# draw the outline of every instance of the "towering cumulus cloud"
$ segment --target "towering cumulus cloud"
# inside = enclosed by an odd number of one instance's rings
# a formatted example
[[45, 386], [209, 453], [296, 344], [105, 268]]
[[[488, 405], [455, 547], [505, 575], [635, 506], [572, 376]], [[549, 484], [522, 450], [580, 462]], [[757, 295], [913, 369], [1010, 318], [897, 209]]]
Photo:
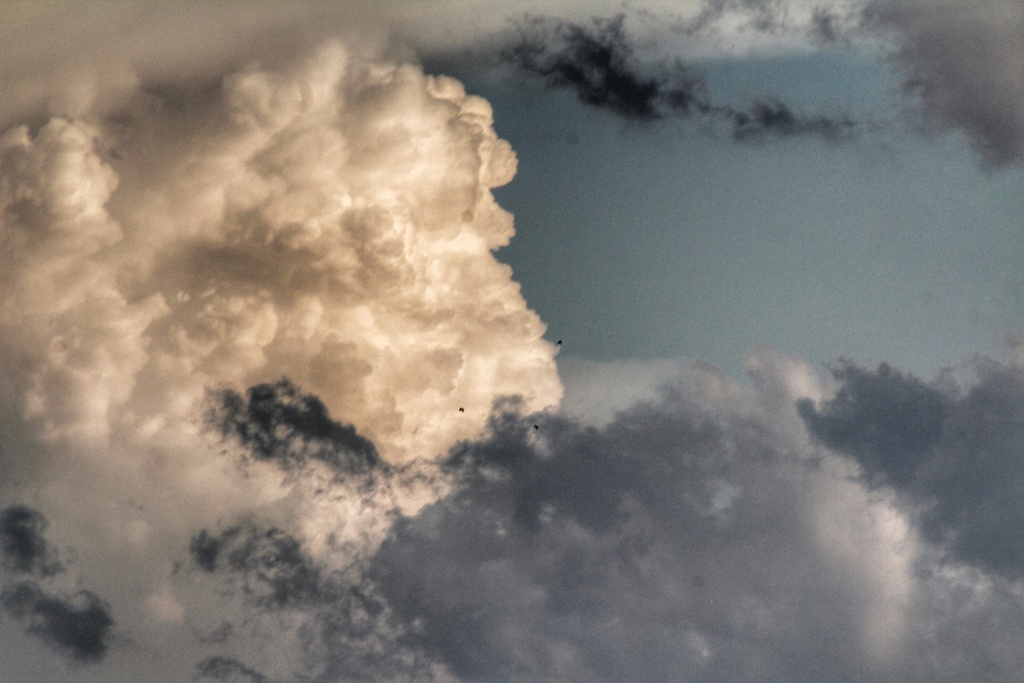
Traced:
[[[173, 672], [124, 665], [150, 637], [193, 644], [207, 613], [173, 577], [197, 531], [256, 514], [298, 527], [323, 552], [343, 546], [338, 563], [349, 563], [384, 537], [394, 509], [411, 510], [444, 488], [425, 462], [442, 457], [454, 443], [480, 435], [495, 399], [518, 395], [532, 411], [558, 405], [562, 391], [542, 322], [523, 300], [510, 269], [492, 255], [513, 236], [513, 218], [496, 204], [490, 190], [514, 177], [515, 153], [494, 133], [490, 106], [453, 80], [329, 42], [305, 55], [207, 77], [149, 79], [87, 107], [13, 126], [0, 135], [0, 401], [3, 515], [0, 528], [5, 573], [0, 578], [0, 627], [19, 629], [77, 662], [111, 661], [116, 680], [191, 678], [198, 656]], [[216, 652], [202, 671], [242, 673]], [[320, 471], [319, 479], [303, 479], [297, 494], [298, 471]], [[80, 560], [73, 571], [64, 569], [63, 555]], [[57, 540], [43, 539], [47, 518]]]
[[533, 409], [558, 403], [561, 391], [541, 322], [526, 306], [508, 269], [490, 254], [513, 236], [512, 217], [497, 206], [489, 190], [512, 179], [516, 156], [491, 128], [491, 107], [448, 78], [426, 76], [416, 67], [354, 60], [337, 44], [278, 72], [252, 66], [210, 85], [143, 87], [123, 108], [98, 120], [53, 119], [39, 127], [15, 126], [0, 141], [0, 202], [3, 208], [3, 337], [6, 379], [22, 409], [48, 436], [94, 439], [151, 431], [171, 419], [189, 417], [206, 387], [244, 387], [286, 376], [308, 389], [374, 441], [388, 461], [438, 454], [459, 439], [477, 435], [496, 396], [523, 395]]

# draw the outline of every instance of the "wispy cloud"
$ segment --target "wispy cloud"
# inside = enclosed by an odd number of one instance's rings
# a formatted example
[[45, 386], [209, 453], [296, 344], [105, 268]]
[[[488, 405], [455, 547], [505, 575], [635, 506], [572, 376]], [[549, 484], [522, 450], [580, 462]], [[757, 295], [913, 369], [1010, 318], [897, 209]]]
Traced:
[[[709, 124], [730, 126], [734, 138], [741, 141], [756, 138], [814, 135], [833, 140], [852, 137], [858, 132], [858, 126], [849, 116], [803, 115], [773, 97], [756, 100], [746, 107], [712, 103], [704, 77], [694, 68], [677, 59], [666, 61], [643, 60], [637, 53], [638, 39], [627, 31], [625, 13], [608, 18], [595, 18], [586, 23], [530, 15], [516, 23], [513, 29], [501, 38], [500, 58], [517, 69], [540, 78], [548, 88], [570, 90], [585, 105], [609, 111], [627, 120], [646, 122], [667, 118], [694, 118]], [[711, 19], [703, 16], [687, 25], [686, 31], [695, 31]]]

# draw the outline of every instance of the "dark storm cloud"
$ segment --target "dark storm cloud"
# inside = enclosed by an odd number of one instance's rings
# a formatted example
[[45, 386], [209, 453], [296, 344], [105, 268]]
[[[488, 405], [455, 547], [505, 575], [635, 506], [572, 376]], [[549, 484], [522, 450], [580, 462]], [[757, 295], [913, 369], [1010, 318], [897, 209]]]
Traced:
[[[709, 98], [705, 81], [701, 75], [678, 60], [647, 63], [638, 57], [634, 42], [625, 29], [626, 15], [620, 14], [610, 18], [594, 18], [587, 25], [545, 17], [530, 16], [520, 21], [508, 37], [500, 55], [502, 60], [527, 73], [540, 77], [547, 87], [569, 89], [585, 105], [609, 111], [625, 119], [646, 122], [671, 117], [697, 117], [712, 123], [722, 123], [731, 127], [735, 140], [747, 140], [757, 138], [814, 135], [833, 140], [853, 135], [858, 127], [849, 117], [804, 116], [776, 99], [758, 99], [745, 108], [713, 104]], [[695, 32], [712, 19], [710, 15], [688, 25], [685, 31]], [[769, 30], [774, 13], [768, 12], [757, 26], [762, 31]]]
[[43, 536], [49, 523], [42, 514], [24, 505], [14, 504], [0, 511], [0, 548], [3, 564], [8, 568], [17, 572], [48, 576], [59, 572], [63, 569]]
[[303, 394], [285, 377], [274, 384], [262, 384], [251, 387], [244, 397], [233, 390], [214, 392], [208, 396], [207, 422], [225, 436], [237, 439], [258, 460], [272, 460], [285, 469], [300, 467], [311, 460], [321, 461], [333, 467], [339, 474], [361, 472], [381, 466], [382, 462], [373, 444], [358, 434], [354, 427], [332, 420], [323, 402], [315, 396]]
[[[781, 360], [763, 353], [752, 367], [753, 390], [729, 388], [708, 368], [667, 387], [659, 398], [621, 412], [604, 428], [587, 427], [557, 414], [525, 414], [515, 398], [497, 404], [484, 438], [459, 444], [441, 465], [451, 491], [425, 508], [397, 518], [382, 545], [359, 552], [340, 544], [314, 551], [301, 533], [250, 519], [217, 532], [202, 530], [191, 539], [192, 579], [213, 585], [231, 608], [215, 611], [225, 638], [205, 645], [224, 649], [198, 662], [196, 676], [229, 681], [441, 680], [564, 681], [578, 680], [951, 681], [975, 679], [1020, 680], [1015, 644], [1024, 613], [1010, 580], [993, 573], [992, 548], [982, 560], [968, 549], [953, 551], [966, 565], [935, 558], [954, 538], [931, 517], [917, 519], [934, 545], [926, 546], [906, 527], [884, 484], [900, 481], [899, 490], [919, 501], [932, 494], [941, 519], [985, 508], [973, 493], [957, 504], [953, 490], [974, 478], [993, 481], [976, 459], [937, 477], [951, 462], [936, 455], [986, 439], [1009, 467], [1010, 454], [1023, 450], [1024, 392], [1019, 372], [986, 365], [977, 385], [963, 394], [928, 385], [885, 365], [872, 373], [845, 362], [835, 368], [841, 387], [830, 402], [796, 404], [788, 383], [801, 377]], [[353, 474], [325, 485], [363, 490], [360, 478], [383, 490], [400, 468]], [[844, 459], [807, 442], [805, 426], [813, 436], [863, 463], [872, 485], [850, 477]], [[1005, 508], [1022, 477], [1004, 468]], [[280, 633], [271, 648], [245, 648], [269, 633]]]
[[856, 655], [867, 616], [857, 595], [869, 589], [857, 579], [839, 578], [815, 540], [807, 496], [801, 493], [807, 469], [754, 421], [716, 417], [670, 392], [663, 403], [636, 407], [603, 429], [591, 429], [558, 417], [519, 416], [511, 404], [492, 419], [490, 438], [456, 448], [450, 464], [460, 485], [455, 494], [400, 522], [375, 559], [373, 572], [382, 593], [405, 623], [418, 625], [405, 637], [448, 665], [461, 680], [531, 681], [536, 680], [751, 680], [774, 681], [855, 679], [871, 666]]
[[905, 91], [918, 99], [925, 122], [930, 126], [964, 131], [988, 165], [997, 167], [1020, 162], [1024, 157], [1024, 39], [1024, 4], [1016, 0], [986, 0], [979, 2], [960, 2], [953, 0], [879, 0], [869, 5], [864, 15], [864, 25], [868, 30], [883, 32], [896, 42], [895, 63], [903, 74]]
[[83, 662], [96, 662], [104, 657], [108, 648], [108, 641], [114, 623], [107, 604], [91, 591], [81, 590], [66, 598], [51, 595], [34, 583], [26, 581], [17, 583], [3, 591], [0, 600], [5, 611], [23, 624], [27, 632], [39, 638], [50, 647]]
[[885, 366], [875, 373], [844, 363], [834, 374], [844, 384], [834, 399], [817, 408], [805, 400], [798, 407], [810, 431], [824, 443], [855, 458], [873, 480], [890, 484], [922, 505], [921, 523], [926, 536], [947, 548], [955, 558], [1016, 578], [1024, 577], [1024, 537], [1020, 532], [1024, 517], [1020, 504], [1024, 489], [1024, 371], [987, 361], [978, 367], [979, 381], [962, 395], [950, 389], [935, 388]]
[[633, 47], [624, 30], [624, 14], [606, 19], [595, 19], [587, 26], [545, 17], [527, 17], [518, 24], [514, 37], [501, 52], [503, 60], [527, 72], [540, 76], [548, 87], [571, 89], [584, 104], [611, 111], [625, 118], [641, 120], [658, 119], [670, 114], [685, 115], [708, 109], [705, 85], [702, 78], [679, 62], [644, 71], [636, 58]]
[[833, 370], [833, 376], [844, 384], [833, 399], [817, 411], [810, 400], [805, 399], [798, 402], [798, 410], [811, 432], [829, 446], [855, 455], [870, 477], [888, 480], [901, 487], [910, 483], [928, 453], [941, 439], [950, 401], [942, 392], [927, 386], [915, 378], [882, 365], [878, 372], [870, 372], [844, 361]]

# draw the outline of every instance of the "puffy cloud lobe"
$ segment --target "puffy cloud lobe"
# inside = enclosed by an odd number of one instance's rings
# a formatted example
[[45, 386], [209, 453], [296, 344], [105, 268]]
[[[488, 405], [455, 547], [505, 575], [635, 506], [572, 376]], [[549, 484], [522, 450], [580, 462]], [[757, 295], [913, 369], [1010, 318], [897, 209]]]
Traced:
[[[5, 134], [2, 172], [3, 232], [6, 249], [4, 315], [6, 372], [21, 395], [24, 413], [36, 416], [48, 435], [101, 439], [189, 419], [205, 385], [247, 386], [287, 375], [311, 389], [337, 414], [345, 416], [395, 462], [422, 453], [436, 454], [481, 430], [489, 404], [500, 394], [523, 394], [534, 409], [556, 404], [562, 391], [553, 364], [554, 347], [541, 339], [544, 327], [522, 299], [510, 271], [490, 253], [513, 236], [511, 217], [496, 205], [489, 190], [515, 174], [515, 155], [491, 128], [491, 107], [450, 79], [428, 77], [412, 66], [354, 61], [336, 44], [288, 70], [273, 73], [253, 67], [226, 77], [216, 89], [179, 92], [159, 87], [140, 90], [121, 114], [98, 125], [55, 119], [33, 136], [26, 127]], [[183, 97], [195, 106], [173, 107], [174, 97]], [[457, 406], [472, 408], [456, 420]]]
[[104, 437], [107, 433], [110, 407], [128, 400], [131, 376], [144, 364], [143, 330], [163, 310], [158, 299], [129, 302], [118, 287], [114, 273], [104, 266], [104, 257], [122, 238], [122, 229], [104, 208], [117, 186], [117, 176], [96, 151], [96, 129], [85, 123], [55, 119], [46, 124], [32, 137], [25, 125], [6, 132], [0, 139], [0, 235], [3, 245], [3, 294], [0, 304], [6, 381], [13, 390], [21, 392], [24, 412], [41, 424], [45, 432], [54, 436]]
[[923, 460], [942, 437], [944, 423], [949, 410], [949, 401], [943, 393], [883, 364], [876, 372], [866, 371], [849, 363], [842, 363], [832, 371], [836, 379], [843, 383], [836, 395], [817, 410], [809, 399], [802, 399], [797, 407], [811, 432], [831, 447], [853, 453], [870, 476], [884, 478], [902, 486], [908, 484]]
[[835, 371], [842, 386], [834, 398], [816, 407], [809, 401], [800, 402], [799, 410], [811, 433], [825, 444], [852, 456], [876, 483], [888, 484], [919, 505], [923, 532], [959, 560], [993, 570], [1013, 579], [1024, 576], [1024, 544], [1017, 533], [1022, 519], [1018, 503], [1024, 484], [1024, 467], [1019, 456], [1024, 446], [1024, 370], [988, 362], [979, 365], [979, 381], [963, 394], [950, 387], [929, 386], [912, 377], [883, 366], [874, 373], [845, 363]]
[[879, 0], [868, 5], [863, 22], [871, 31], [880, 31], [893, 38], [896, 44], [895, 61], [904, 76], [904, 89], [920, 101], [920, 110], [929, 126], [964, 131], [989, 166], [998, 167], [1021, 162], [1024, 153], [1024, 49], [1020, 37], [1024, 30], [1024, 6], [1014, 0], [988, 0], [981, 2]]

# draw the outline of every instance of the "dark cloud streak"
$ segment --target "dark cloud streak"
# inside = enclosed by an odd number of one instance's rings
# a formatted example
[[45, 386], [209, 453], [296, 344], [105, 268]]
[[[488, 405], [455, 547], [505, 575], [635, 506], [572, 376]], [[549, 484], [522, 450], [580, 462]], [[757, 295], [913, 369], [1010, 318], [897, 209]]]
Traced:
[[[762, 98], [743, 108], [711, 103], [704, 77], [678, 60], [647, 64], [638, 58], [636, 48], [625, 27], [626, 14], [619, 14], [610, 18], [594, 18], [586, 25], [547, 17], [527, 16], [504, 38], [505, 44], [500, 53], [501, 60], [524, 72], [539, 77], [549, 89], [569, 89], [585, 105], [609, 111], [626, 120], [648, 123], [667, 118], [694, 118], [731, 127], [733, 139], [744, 141], [771, 137], [782, 138], [810, 135], [834, 141], [854, 136], [858, 131], [858, 125], [847, 116], [803, 115], [774, 98]], [[832, 25], [823, 17], [824, 30]], [[698, 30], [693, 24], [686, 30]]]
[[515, 29], [516, 36], [502, 50], [500, 58], [522, 70], [541, 77], [549, 88], [569, 88], [587, 105], [611, 111], [624, 118], [645, 121], [659, 119], [669, 115], [685, 115], [708, 109], [706, 89], [702, 78], [679, 62], [642, 72], [624, 28], [625, 14], [606, 19], [594, 19], [589, 27], [545, 17], [527, 16]]
[[290, 380], [283, 378], [275, 383], [254, 385], [243, 396], [230, 389], [208, 394], [206, 423], [226, 437], [234, 438], [251, 452], [255, 459], [273, 461], [286, 470], [300, 467], [311, 460], [322, 461], [336, 470], [339, 474], [363, 472], [383, 465], [374, 445], [356, 432], [354, 427], [332, 420], [323, 402], [315, 396], [302, 394]]

